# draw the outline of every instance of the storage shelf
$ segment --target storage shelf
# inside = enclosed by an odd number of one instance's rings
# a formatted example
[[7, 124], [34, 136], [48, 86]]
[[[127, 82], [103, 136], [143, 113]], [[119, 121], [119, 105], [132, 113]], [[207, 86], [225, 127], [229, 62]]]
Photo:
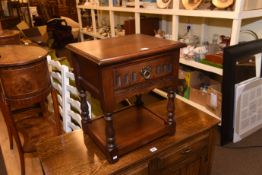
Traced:
[[112, 9], [111, 7], [112, 11], [125, 12], [132, 12], [132, 13], [136, 12], [136, 9], [131, 7], [112, 7]]
[[146, 13], [151, 14], [168, 15], [189, 16], [195, 17], [212, 18], [234, 19], [245, 19], [250, 18], [261, 17], [262, 11], [262, 9], [245, 11], [238, 12], [236, 11], [214, 10], [196, 10], [176, 9], [161, 9], [157, 8], [153, 9], [143, 8], [123, 7], [119, 7], [115, 6], [111, 7], [107, 6], [91, 5], [85, 6], [87, 5], [77, 5], [77, 8], [82, 9], [90, 9], [101, 10], [110, 11], [129, 12]]
[[256, 10], [244, 11], [240, 12], [240, 17], [238, 18], [242, 19], [253, 18], [257, 17], [261, 17], [262, 15], [262, 9], [260, 9]]
[[[192, 101], [181, 96], [177, 94], [176, 93], [176, 98], [196, 108], [208, 114], [213, 117], [217, 118], [217, 119], [221, 120], [221, 117], [208, 110], [207, 108]], [[167, 98], [167, 94], [166, 92], [159, 89], [153, 89], [153, 92], [165, 98]]]
[[223, 74], [223, 70], [220, 68], [218, 68], [204, 64], [197, 62], [193, 60], [188, 60], [184, 58], [180, 58], [179, 62], [184, 65], [185, 65], [196, 68], [202, 70], [214, 73], [222, 76]]
[[209, 10], [189, 10], [181, 9], [176, 12], [176, 15], [185, 16], [199, 17], [214, 18], [219, 18], [230, 19], [234, 19], [238, 18], [238, 14], [236, 12], [232, 11], [227, 11]]
[[81, 31], [82, 33], [93, 37], [103, 39], [105, 39], [108, 38], [101, 35], [98, 33], [85, 31]]
[[109, 11], [111, 9], [107, 6], [103, 6], [93, 5], [85, 6], [87, 5], [77, 5], [77, 8], [82, 9], [90, 9], [101, 10], [105, 10]]
[[143, 13], [151, 14], [166, 15], [172, 15], [174, 14], [174, 10], [172, 9], [158, 9], [160, 8], [152, 9], [144, 8], [140, 8], [136, 10], [136, 12]]

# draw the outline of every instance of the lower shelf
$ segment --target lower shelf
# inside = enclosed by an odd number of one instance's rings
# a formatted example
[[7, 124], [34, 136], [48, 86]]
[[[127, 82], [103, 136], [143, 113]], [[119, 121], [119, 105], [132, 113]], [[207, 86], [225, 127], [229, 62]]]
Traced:
[[193, 60], [188, 60], [184, 58], [181, 57], [179, 61], [181, 64], [196, 68], [202, 70], [214, 73], [222, 76], [223, 74], [223, 69], [215, 67], [209, 65], [203, 64], [199, 62], [197, 62]]
[[[139, 107], [133, 106], [126, 109], [120, 111], [113, 114], [114, 129], [115, 131], [116, 145], [118, 149], [118, 155], [122, 155], [128, 152], [148, 143], [153, 140], [169, 133], [170, 129], [166, 123], [164, 119], [166, 117], [161, 117], [155, 114], [148, 109], [144, 107]], [[105, 154], [107, 152], [105, 130], [105, 121], [103, 117], [94, 120], [89, 124], [87, 128], [89, 136], [90, 136]]]

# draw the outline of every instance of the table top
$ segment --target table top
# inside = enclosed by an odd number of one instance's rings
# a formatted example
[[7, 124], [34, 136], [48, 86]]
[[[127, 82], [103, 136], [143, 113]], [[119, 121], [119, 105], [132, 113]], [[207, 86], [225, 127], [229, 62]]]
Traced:
[[68, 49], [82, 56], [86, 59], [88, 59], [99, 65], [113, 64], [113, 63], [125, 61], [131, 59], [150, 54], [159, 53], [167, 51], [174, 49], [178, 49], [186, 45], [175, 41], [162, 39], [146, 35], [140, 34], [133, 34], [135, 35], [130, 35], [119, 37], [112, 38], [108, 39], [98, 40], [87, 41], [78, 43], [75, 43], [67, 45]]
[[1, 31], [0, 29], [0, 39], [14, 36], [15, 35], [20, 35], [20, 32], [17, 30], [3, 30]]
[[31, 46], [19, 45], [6, 45], [4, 46], [0, 46], [0, 67], [11, 66], [23, 65], [35, 62], [40, 60], [46, 57], [48, 53], [48, 51], [47, 50], [37, 46], [29, 45]]
[[[64, 174], [62, 175], [71, 174], [109, 174], [112, 172], [120, 171], [128, 166], [131, 166], [140, 162], [150, 157], [154, 154], [162, 151], [173, 145], [179, 144], [186, 139], [189, 139], [195, 135], [214, 127], [219, 121], [212, 117], [179, 100], [176, 100], [176, 110], [177, 128], [175, 136], [166, 136], [156, 140], [140, 148], [121, 157], [117, 163], [113, 164], [109, 164], [104, 155], [88, 136], [83, 134], [82, 130], [75, 131], [48, 140], [38, 145], [37, 150], [40, 159], [46, 174]], [[166, 108], [166, 101], [162, 101], [149, 105], [153, 110], [160, 115], [167, 115]], [[155, 146], [158, 150], [152, 153], [149, 149]]]

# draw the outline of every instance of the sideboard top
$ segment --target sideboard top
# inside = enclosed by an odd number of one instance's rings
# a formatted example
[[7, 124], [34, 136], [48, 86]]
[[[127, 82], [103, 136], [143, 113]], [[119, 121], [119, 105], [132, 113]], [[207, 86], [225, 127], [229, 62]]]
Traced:
[[178, 49], [186, 45], [175, 41], [167, 40], [145, 35], [139, 34], [135, 34], [133, 35], [129, 35], [121, 37], [100, 40], [84, 41], [86, 42], [75, 43], [67, 45], [67, 48], [73, 52], [86, 58], [94, 62], [99, 65], [105, 65], [123, 61], [130, 59], [137, 58], [141, 56], [148, 55], [158, 52], [163, 52], [175, 49]]

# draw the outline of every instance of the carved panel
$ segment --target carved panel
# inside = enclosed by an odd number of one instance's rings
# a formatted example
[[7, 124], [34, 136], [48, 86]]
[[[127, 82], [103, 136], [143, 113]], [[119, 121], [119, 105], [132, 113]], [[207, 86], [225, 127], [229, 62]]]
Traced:
[[126, 65], [117, 67], [114, 70], [114, 89], [120, 89], [133, 85], [144, 82], [145, 81], [155, 79], [166, 76], [172, 73], [173, 69], [173, 64], [171, 56], [165, 55], [158, 55], [160, 56], [156, 56], [153, 58], [149, 58], [150, 61], [146, 60], [136, 63], [131, 64], [127, 66]]

